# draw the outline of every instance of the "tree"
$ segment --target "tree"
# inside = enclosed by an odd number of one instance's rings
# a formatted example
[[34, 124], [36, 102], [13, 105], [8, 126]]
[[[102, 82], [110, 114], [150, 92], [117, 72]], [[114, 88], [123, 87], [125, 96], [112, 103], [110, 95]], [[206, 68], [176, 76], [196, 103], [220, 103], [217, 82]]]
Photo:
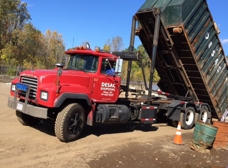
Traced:
[[13, 32], [16, 30], [21, 30], [28, 20], [30, 20], [30, 16], [27, 10], [27, 4], [25, 3], [21, 3], [21, 1], [19, 0], [0, 0], [0, 64], [5, 61], [6, 58], [7, 60], [7, 55], [5, 54], [3, 54], [3, 50], [6, 46], [8, 48], [8, 52], [10, 52], [9, 50], [10, 44], [8, 43], [11, 43]]
[[104, 51], [106, 51], [110, 52], [111, 50], [111, 43], [109, 38], [104, 45], [103, 48]]
[[[133, 61], [132, 64], [130, 79], [132, 81], [143, 81], [143, 76], [141, 67], [142, 66], [145, 72], [146, 76], [146, 80], [149, 81], [150, 73], [150, 69], [151, 61], [143, 45], [139, 45], [136, 49], [135, 47], [133, 51], [140, 54], [142, 58], [142, 65], [140, 65], [140, 62], [138, 61]], [[102, 48], [106, 51], [112, 52], [113, 51], [123, 51], [128, 52], [129, 50], [129, 48], [123, 50], [123, 41], [121, 37], [119, 36], [115, 36], [117, 37], [113, 37], [112, 40], [108, 39]], [[127, 78], [128, 66], [128, 61], [124, 61], [123, 63], [122, 70], [121, 78], [124, 80]], [[159, 78], [159, 76], [156, 70], [155, 71], [153, 81], [156, 82], [158, 82]]]
[[124, 46], [122, 37], [118, 36], [114, 37], [113, 37], [111, 41], [109, 38], [105, 44], [104, 43], [103, 49], [106, 51], [112, 52], [115, 51], [122, 51]]
[[26, 61], [29, 62], [34, 62], [34, 57], [37, 56], [39, 46], [41, 45], [40, 37], [42, 33], [35, 28], [33, 26], [31, 23], [24, 25], [23, 29], [22, 30], [18, 29], [15, 29], [12, 33], [12, 35], [10, 43], [7, 43], [4, 49], [2, 49], [2, 52], [5, 57], [2, 58], [6, 60], [6, 62], [12, 61], [11, 62], [11, 64], [16, 64], [22, 67]]
[[51, 30], [47, 30], [45, 35], [42, 36], [42, 47], [40, 57], [39, 64], [43, 65], [42, 68], [53, 68], [56, 62], [57, 64], [57, 62], [61, 63], [64, 55], [65, 47], [63, 41], [62, 35], [55, 31], [53, 33]]
[[25, 3], [21, 3], [21, 1], [19, 0], [0, 0], [0, 43], [0, 50], [3, 49], [6, 44], [9, 43], [12, 37], [12, 34], [14, 30], [22, 30], [23, 28], [23, 27], [30, 18], [30, 16], [28, 12], [26, 6], [28, 5]]
[[112, 39], [111, 51], [122, 51], [124, 46], [122, 37], [118, 36], [117, 36], [113, 38]]
[[[151, 64], [151, 60], [148, 55], [144, 47], [142, 46], [144, 45], [141, 45], [137, 47], [137, 52], [140, 53], [141, 57], [142, 55], [142, 66], [144, 69], [146, 76], [147, 81], [149, 81], [150, 72]], [[155, 71], [153, 75], [153, 82], [158, 82], [160, 78], [156, 70]], [[136, 74], [136, 76], [141, 76], [140, 74]]]
[[[141, 65], [139, 61], [133, 61], [132, 64], [131, 74], [130, 77], [131, 81], [143, 81], [143, 76], [141, 66], [143, 67], [146, 76], [146, 80], [149, 81], [150, 73], [150, 69], [151, 61], [145, 49], [142, 45], [139, 45], [134, 51], [139, 54], [142, 58], [142, 60]], [[122, 75], [122, 79], [126, 79], [127, 75], [128, 62], [126, 61], [125, 60], [123, 64]], [[153, 81], [156, 82], [158, 82], [160, 78], [156, 70], [155, 71]], [[127, 51], [125, 52], [129, 51], [129, 48], [124, 50]]]
[[62, 62], [62, 57], [63, 59], [65, 49], [62, 37], [63, 36], [56, 31], [52, 32], [48, 29], [45, 35], [44, 35], [31, 24], [33, 23], [28, 23], [30, 16], [27, 10], [27, 4], [18, 0], [0, 0], [0, 62], [2, 59], [4, 63], [8, 63], [10, 66], [14, 66], [19, 65], [28, 68], [53, 68], [57, 62]]
[[30, 23], [24, 26], [23, 30], [21, 30], [17, 29], [13, 31], [12, 36], [11, 42], [7, 44], [3, 50], [2, 48], [2, 59], [6, 62], [10, 63], [14, 65], [20, 65], [21, 67], [30, 68], [53, 68], [57, 62], [62, 62], [62, 59], [64, 55], [65, 48], [63, 42], [62, 35], [57, 32], [52, 32], [48, 29], [45, 35], [44, 35], [38, 30]]

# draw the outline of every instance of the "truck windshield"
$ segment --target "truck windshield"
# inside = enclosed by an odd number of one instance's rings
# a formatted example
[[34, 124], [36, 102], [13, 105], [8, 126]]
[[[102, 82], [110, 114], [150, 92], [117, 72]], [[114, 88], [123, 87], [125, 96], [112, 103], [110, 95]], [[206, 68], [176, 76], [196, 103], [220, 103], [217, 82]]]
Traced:
[[70, 70], [79, 70], [87, 72], [96, 72], [98, 67], [98, 57], [96, 56], [90, 55], [78, 54], [76, 55], [71, 55], [70, 58], [69, 63], [67, 69]]

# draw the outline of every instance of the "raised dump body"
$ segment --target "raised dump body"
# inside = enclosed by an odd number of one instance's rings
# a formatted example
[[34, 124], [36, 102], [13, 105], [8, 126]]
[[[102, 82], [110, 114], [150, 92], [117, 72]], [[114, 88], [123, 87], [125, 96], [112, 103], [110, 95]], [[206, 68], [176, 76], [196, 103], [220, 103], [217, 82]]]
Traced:
[[213, 117], [220, 118], [227, 107], [227, 77], [228, 67], [223, 49], [218, 36], [219, 30], [214, 22], [208, 7], [206, 0], [147, 0], [138, 11], [135, 16], [139, 23], [136, 33], [139, 37], [149, 56], [152, 57], [152, 50], [156, 16], [160, 14], [161, 19], [155, 67], [161, 78], [158, 85], [162, 91], [168, 92], [182, 96], [190, 95], [194, 101], [208, 103], [211, 108]]

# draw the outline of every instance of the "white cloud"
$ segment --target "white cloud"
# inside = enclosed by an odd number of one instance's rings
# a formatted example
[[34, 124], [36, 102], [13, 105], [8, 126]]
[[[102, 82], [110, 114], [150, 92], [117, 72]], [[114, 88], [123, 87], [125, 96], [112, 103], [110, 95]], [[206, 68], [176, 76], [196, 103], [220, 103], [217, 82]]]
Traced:
[[221, 44], [227, 44], [228, 43], [228, 39], [224, 39], [220, 41], [223, 43]]

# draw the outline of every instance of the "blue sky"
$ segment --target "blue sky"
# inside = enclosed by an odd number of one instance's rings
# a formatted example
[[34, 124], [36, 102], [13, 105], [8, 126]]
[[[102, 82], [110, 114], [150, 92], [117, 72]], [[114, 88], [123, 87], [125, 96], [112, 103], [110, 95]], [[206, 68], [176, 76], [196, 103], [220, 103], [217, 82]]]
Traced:
[[[66, 48], [70, 48], [74, 45], [75, 46], [79, 45], [83, 42], [88, 41], [92, 47], [98, 46], [103, 47], [107, 40], [120, 35], [123, 39], [125, 49], [129, 46], [131, 23], [132, 17], [145, 1], [146, 0], [107, 0], [109, 1], [101, 0], [96, 1], [94, 0], [69, 0], [65, 1], [61, 0], [24, 0], [28, 5], [27, 7], [32, 19], [31, 21], [35, 27], [43, 33], [45, 33], [48, 28], [52, 31], [56, 31], [60, 34], [62, 34]], [[219, 26], [221, 32], [219, 36], [223, 45], [226, 55], [228, 55], [228, 14], [227, 10], [228, 2], [227, 0], [207, 0], [209, 7], [214, 19]], [[139, 46], [140, 41], [136, 39], [135, 47]]]

